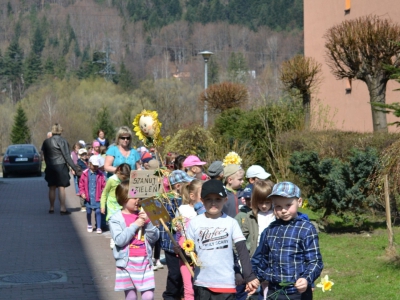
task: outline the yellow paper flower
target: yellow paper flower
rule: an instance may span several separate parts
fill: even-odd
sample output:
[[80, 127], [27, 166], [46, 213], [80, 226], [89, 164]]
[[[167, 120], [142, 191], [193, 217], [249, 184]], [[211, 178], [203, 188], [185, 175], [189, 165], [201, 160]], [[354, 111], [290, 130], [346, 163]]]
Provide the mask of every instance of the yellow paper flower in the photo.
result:
[[158, 119], [158, 113], [155, 111], [150, 111], [144, 110], [136, 116], [133, 122], [134, 130], [139, 139], [146, 145], [149, 139], [151, 139], [155, 146], [156, 145], [161, 142], [162, 138], [160, 136], [160, 131], [162, 124]]
[[225, 157], [223, 161], [223, 166], [226, 166], [230, 164], [239, 165], [241, 165], [242, 161], [241, 157], [235, 152], [229, 152]]
[[324, 292], [327, 291], [331, 291], [331, 289], [334, 284], [331, 280], [330, 282], [328, 275], [325, 275], [325, 277], [321, 278], [321, 282], [317, 284], [317, 287], [322, 288], [323, 293]]
[[183, 225], [183, 218], [182, 216], [178, 216], [172, 219], [172, 226], [173, 230], [178, 231], [176, 230], [181, 230], [181, 229]]
[[302, 204], [302, 208], [306, 209], [308, 206], [308, 200], [306, 199], [304, 199]]
[[190, 252], [193, 252], [194, 250], [194, 241], [190, 239], [186, 239], [183, 243], [182, 248], [184, 251]]

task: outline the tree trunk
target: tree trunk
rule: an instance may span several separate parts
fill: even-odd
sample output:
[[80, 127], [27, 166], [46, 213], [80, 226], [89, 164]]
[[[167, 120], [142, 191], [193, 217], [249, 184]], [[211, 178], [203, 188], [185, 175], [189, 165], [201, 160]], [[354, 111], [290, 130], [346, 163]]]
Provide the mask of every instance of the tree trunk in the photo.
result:
[[387, 123], [385, 109], [372, 106], [373, 102], [385, 104], [386, 97], [386, 93], [387, 79], [384, 78], [384, 76], [378, 76], [376, 77], [370, 77], [365, 80], [369, 91], [370, 97], [371, 109], [372, 113], [373, 129], [374, 132], [388, 132]]
[[310, 103], [311, 97], [310, 93], [306, 92], [304, 92], [303, 95], [303, 107], [305, 115], [305, 127], [306, 129], [310, 129]]

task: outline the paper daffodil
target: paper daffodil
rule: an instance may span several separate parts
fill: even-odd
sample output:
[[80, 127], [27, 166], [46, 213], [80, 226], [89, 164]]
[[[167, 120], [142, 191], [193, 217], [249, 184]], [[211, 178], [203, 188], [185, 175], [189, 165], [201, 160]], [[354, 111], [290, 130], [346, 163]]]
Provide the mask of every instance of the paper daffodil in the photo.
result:
[[235, 152], [229, 152], [225, 157], [223, 161], [223, 166], [226, 166], [230, 164], [239, 165], [241, 165], [242, 161], [241, 157]]
[[321, 278], [321, 282], [317, 284], [317, 287], [322, 288], [323, 293], [324, 292], [327, 291], [331, 291], [331, 289], [334, 284], [331, 280], [330, 282], [328, 275], [325, 275], [325, 277]]

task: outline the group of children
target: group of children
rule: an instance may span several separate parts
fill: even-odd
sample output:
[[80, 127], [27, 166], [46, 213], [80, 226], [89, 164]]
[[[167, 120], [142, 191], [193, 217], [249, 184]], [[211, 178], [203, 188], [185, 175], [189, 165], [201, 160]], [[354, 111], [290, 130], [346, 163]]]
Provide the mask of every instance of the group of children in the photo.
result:
[[[153, 299], [155, 285], [152, 270], [151, 247], [156, 241], [159, 233], [168, 269], [168, 275], [163, 299], [168, 300], [185, 298], [185, 300], [216, 299], [245, 299], [259, 288], [259, 298], [282, 299], [312, 299], [312, 284], [319, 277], [323, 267], [322, 259], [319, 249], [318, 234], [306, 215], [299, 213], [298, 209], [302, 204], [300, 189], [292, 183], [286, 182], [275, 184], [267, 178], [271, 176], [260, 166], [251, 166], [246, 172], [238, 165], [229, 165], [223, 166], [222, 162], [212, 162], [206, 175], [203, 168], [206, 163], [194, 156], [183, 158], [169, 154], [167, 158], [167, 167], [173, 169], [168, 178], [169, 199], [162, 202], [172, 218], [181, 218], [182, 224], [171, 222], [167, 223], [168, 228], [160, 227], [155, 229], [152, 225], [144, 225], [144, 243], [149, 242], [148, 249], [135, 264], [137, 268], [128, 270], [126, 264], [123, 280], [129, 282], [129, 286], [117, 290], [126, 290], [126, 299], [136, 299], [136, 290], [142, 292], [142, 299]], [[139, 238], [138, 230], [124, 229], [124, 225], [120, 225], [115, 228], [111, 217], [110, 229], [116, 244], [114, 252], [116, 260], [127, 246], [135, 248], [132, 244]], [[178, 255], [187, 239], [194, 241], [198, 265], [193, 264], [191, 271]], [[117, 242], [121, 230], [129, 231], [131, 239], [125, 239], [123, 243]], [[129, 252], [133, 255], [125, 260], [125, 264], [133, 263], [137, 252]], [[143, 222], [148, 222], [148, 218], [137, 209], [135, 214], [143, 218]], [[241, 190], [245, 175], [249, 184]], [[142, 278], [141, 282], [135, 283], [136, 276]], [[186, 251], [187, 261], [193, 258]], [[173, 231], [173, 241], [167, 231]], [[120, 268], [117, 272], [117, 284], [119, 279]], [[190, 273], [194, 269], [194, 279]], [[127, 199], [133, 202], [138, 199]]]
[[[139, 291], [143, 300], [154, 299], [155, 282], [154, 277], [153, 248], [159, 241], [164, 252], [168, 273], [163, 299], [168, 300], [184, 299], [189, 300], [247, 299], [249, 295], [259, 290], [259, 300], [269, 296], [273, 299], [312, 299], [312, 284], [320, 276], [323, 266], [316, 229], [309, 221], [307, 216], [297, 211], [302, 204], [300, 189], [292, 183], [286, 182], [275, 184], [269, 180], [270, 175], [261, 166], [253, 165], [245, 172], [240, 165], [224, 165], [220, 160], [210, 164], [207, 175], [204, 171], [205, 162], [193, 155], [187, 157], [169, 153], [165, 165], [172, 170], [163, 184], [169, 198], [161, 200], [172, 218], [180, 218], [181, 223], [167, 222], [167, 228], [153, 226], [145, 212], [139, 209], [139, 198], [131, 198], [128, 194], [130, 167], [126, 164], [120, 165], [115, 173], [107, 180], [100, 169], [99, 155], [95, 154], [90, 157], [87, 170], [82, 173], [79, 183], [79, 194], [85, 199], [88, 222], [87, 230], [91, 233], [91, 210], [96, 211], [96, 224], [102, 224], [97, 215], [106, 214], [114, 245], [112, 246], [117, 268], [115, 290], [124, 292], [127, 300], [137, 299]], [[197, 255], [197, 265], [192, 262], [191, 271], [177, 254], [182, 251], [190, 262], [192, 257], [181, 248], [187, 239], [194, 242], [194, 251]], [[249, 184], [243, 189], [244, 176]], [[146, 168], [158, 168], [158, 161], [156, 165]], [[143, 165], [153, 161], [149, 158]], [[168, 233], [173, 232], [173, 241]]]

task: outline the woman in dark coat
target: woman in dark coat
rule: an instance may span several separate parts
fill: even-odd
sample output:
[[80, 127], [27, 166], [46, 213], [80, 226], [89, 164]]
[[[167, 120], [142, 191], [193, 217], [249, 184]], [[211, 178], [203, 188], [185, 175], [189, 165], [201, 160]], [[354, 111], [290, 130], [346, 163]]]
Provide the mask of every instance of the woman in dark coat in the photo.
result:
[[46, 165], [45, 174], [45, 179], [48, 183], [49, 189], [49, 194], [50, 208], [49, 213], [54, 213], [54, 206], [56, 195], [56, 190], [58, 187], [58, 192], [60, 204], [60, 215], [67, 215], [72, 214], [66, 209], [65, 202], [65, 188], [70, 185], [69, 167], [71, 167], [74, 172], [77, 173], [76, 167], [71, 158], [68, 143], [65, 139], [61, 137], [62, 129], [61, 125], [56, 123], [56, 124], [52, 126], [52, 136], [44, 141], [42, 147], [44, 157]]

